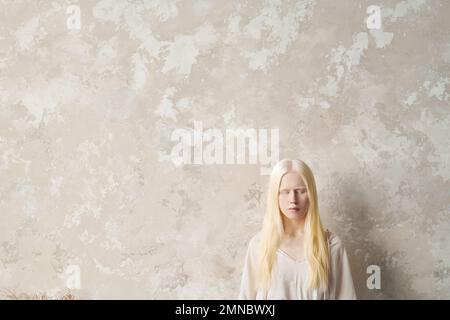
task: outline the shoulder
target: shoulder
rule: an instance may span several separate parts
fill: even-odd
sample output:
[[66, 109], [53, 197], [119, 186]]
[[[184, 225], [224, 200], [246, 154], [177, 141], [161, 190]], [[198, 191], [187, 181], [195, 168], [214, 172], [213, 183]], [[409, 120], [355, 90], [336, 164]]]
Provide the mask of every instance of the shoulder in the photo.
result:
[[256, 248], [260, 242], [261, 236], [261, 231], [259, 231], [251, 237], [248, 244], [249, 248]]
[[327, 229], [326, 232], [326, 233], [330, 248], [330, 250], [335, 251], [337, 251], [343, 248], [343, 243], [340, 237], [336, 234]]
[[261, 236], [261, 232], [259, 232], [255, 234], [249, 239], [247, 247], [247, 257], [253, 261], [256, 261], [258, 254]]

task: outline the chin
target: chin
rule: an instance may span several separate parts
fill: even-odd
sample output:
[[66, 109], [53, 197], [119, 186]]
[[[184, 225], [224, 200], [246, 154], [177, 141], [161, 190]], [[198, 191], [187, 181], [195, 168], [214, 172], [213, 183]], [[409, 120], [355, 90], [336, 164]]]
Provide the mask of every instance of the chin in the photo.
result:
[[289, 213], [285, 214], [286, 217], [292, 220], [297, 220], [305, 218], [306, 214], [307, 213], [291, 213], [287, 212]]

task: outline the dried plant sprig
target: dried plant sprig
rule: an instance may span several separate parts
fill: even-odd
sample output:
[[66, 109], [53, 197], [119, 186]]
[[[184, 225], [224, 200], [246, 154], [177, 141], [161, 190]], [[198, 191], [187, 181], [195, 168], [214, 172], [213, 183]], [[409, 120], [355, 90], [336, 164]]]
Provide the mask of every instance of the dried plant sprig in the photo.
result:
[[71, 292], [70, 291], [59, 295], [54, 297], [50, 297], [45, 293], [40, 292], [31, 294], [25, 293], [18, 293], [13, 290], [9, 289], [3, 289], [3, 294], [2, 294], [6, 299], [13, 300], [77, 300], [76, 296]]

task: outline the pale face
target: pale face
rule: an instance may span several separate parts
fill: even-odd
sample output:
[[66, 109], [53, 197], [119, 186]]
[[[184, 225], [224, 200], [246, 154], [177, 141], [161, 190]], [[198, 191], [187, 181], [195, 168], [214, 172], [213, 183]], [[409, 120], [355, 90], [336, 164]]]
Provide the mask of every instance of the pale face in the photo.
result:
[[308, 211], [309, 203], [308, 195], [306, 186], [303, 180], [300, 175], [296, 172], [290, 171], [283, 176], [281, 180], [279, 191], [279, 205], [282, 213], [286, 218], [296, 220], [300, 219], [304, 219]]

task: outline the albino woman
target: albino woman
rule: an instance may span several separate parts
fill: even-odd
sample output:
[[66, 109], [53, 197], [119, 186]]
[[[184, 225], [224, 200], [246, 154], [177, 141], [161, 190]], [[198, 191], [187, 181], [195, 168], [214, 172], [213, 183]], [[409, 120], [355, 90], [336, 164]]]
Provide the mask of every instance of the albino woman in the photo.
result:
[[324, 229], [320, 219], [315, 181], [312, 171], [303, 161], [284, 159], [275, 166], [271, 174], [268, 193], [267, 208], [262, 228], [259, 232], [250, 239], [245, 260], [239, 295], [238, 299], [256, 299], [261, 300], [284, 299], [288, 300], [301, 299], [357, 299], [352, 278], [351, 271], [346, 251], [339, 237]]

